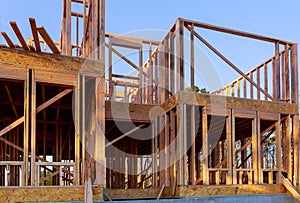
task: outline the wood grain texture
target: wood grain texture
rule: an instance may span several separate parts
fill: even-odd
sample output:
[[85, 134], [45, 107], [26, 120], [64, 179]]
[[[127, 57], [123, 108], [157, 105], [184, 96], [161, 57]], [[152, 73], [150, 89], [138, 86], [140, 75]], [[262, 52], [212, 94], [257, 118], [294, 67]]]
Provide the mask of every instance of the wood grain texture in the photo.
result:
[[[4, 201], [13, 202], [44, 202], [67, 201], [84, 201], [84, 186], [72, 187], [59, 187], [53, 186], [51, 187], [23, 187], [19, 188], [15, 187], [1, 188], [0, 191], [0, 202], [6, 202]], [[97, 188], [92, 188], [93, 194], [93, 200], [103, 200], [102, 192], [103, 190], [102, 186]]]

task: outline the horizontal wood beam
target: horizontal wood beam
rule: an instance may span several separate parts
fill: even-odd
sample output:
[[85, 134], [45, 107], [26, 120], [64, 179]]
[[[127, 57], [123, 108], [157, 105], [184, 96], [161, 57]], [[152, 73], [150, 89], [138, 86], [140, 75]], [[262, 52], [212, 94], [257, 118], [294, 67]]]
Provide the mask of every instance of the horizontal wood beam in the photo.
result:
[[[36, 70], [37, 77], [43, 71], [47, 71], [47, 75], [50, 75], [50, 73], [59, 73], [57, 74], [67, 73], [68, 75], [75, 74], [77, 75], [79, 71], [82, 71], [89, 74], [104, 75], [104, 62], [98, 60], [82, 58], [69, 56], [65, 56], [57, 54], [33, 52], [26, 51], [22, 49], [18, 49], [2, 48], [0, 51], [0, 66], [6, 68], [6, 66], [12, 69], [10, 72], [15, 71], [15, 69], [20, 68], [24, 69], [29, 68]], [[50, 82], [57, 79], [53, 77], [51, 81], [43, 81], [45, 82], [52, 83]], [[16, 75], [14, 73], [12, 76]]]
[[228, 97], [216, 95], [201, 94], [197, 93], [185, 92], [179, 92], [177, 96], [180, 102], [192, 105], [205, 106], [216, 106], [230, 108], [245, 109], [254, 111], [258, 111], [271, 112], [285, 114], [298, 114], [298, 105], [294, 104], [281, 103], [255, 100]]
[[139, 38], [128, 36], [112, 33], [105, 32], [105, 37], [110, 37], [117, 38], [130, 41], [133, 42], [139, 43], [150, 44], [158, 46], [161, 43], [158, 41], [145, 39]]
[[277, 43], [277, 42], [284, 45], [289, 44], [293, 44], [295, 43], [283, 40], [273, 38], [261, 35], [251, 33], [237, 30], [213, 25], [199, 22], [185, 19], [180, 18], [180, 20], [185, 21], [183, 22], [187, 25], [192, 25], [193, 23], [195, 27], [216, 31], [239, 36], [254, 39], [269, 42], [273, 43]]

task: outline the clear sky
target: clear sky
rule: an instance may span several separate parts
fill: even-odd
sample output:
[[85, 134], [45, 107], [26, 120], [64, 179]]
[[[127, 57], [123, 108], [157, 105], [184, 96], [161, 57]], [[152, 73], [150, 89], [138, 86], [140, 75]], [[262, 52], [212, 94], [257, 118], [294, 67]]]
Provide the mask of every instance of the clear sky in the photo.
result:
[[[180, 17], [222, 26], [255, 33], [296, 42], [300, 43], [300, 0], [295, 0], [286, 1], [272, 0], [265, 1], [261, 0], [242, 1], [240, 0], [228, 0], [224, 1], [210, 0], [205, 1], [197, 0], [153, 0], [149, 1], [143, 0], [106, 0], [106, 31], [116, 33], [126, 33], [138, 30], [151, 29], [156, 29], [166, 31], [175, 22], [176, 18]], [[0, 15], [0, 30], [8, 33], [15, 43], [18, 43], [8, 22], [12, 20], [17, 22], [22, 32], [25, 37], [31, 36], [28, 18], [32, 17], [36, 18], [38, 25], [43, 25], [50, 34], [54, 40], [58, 41], [60, 28], [62, 4], [62, 0], [1, 0]], [[240, 43], [239, 38], [235, 44], [225, 39], [232, 39], [225, 36], [219, 36], [214, 33], [210, 34], [203, 32], [204, 36], [213, 43], [230, 59], [243, 70], [247, 70], [257, 65], [265, 59], [269, 58], [273, 53], [264, 53], [268, 48], [261, 48], [267, 45], [251, 41]], [[4, 43], [4, 39], [0, 36], [0, 43]], [[230, 82], [225, 79], [224, 83]], [[246, 50], [246, 54], [241, 52]], [[253, 55], [253, 60], [249, 57]]]

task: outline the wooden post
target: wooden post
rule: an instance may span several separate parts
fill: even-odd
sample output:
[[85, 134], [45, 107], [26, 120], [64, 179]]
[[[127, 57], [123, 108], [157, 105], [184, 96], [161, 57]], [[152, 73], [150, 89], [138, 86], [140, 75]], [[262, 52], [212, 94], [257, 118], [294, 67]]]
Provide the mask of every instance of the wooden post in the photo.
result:
[[281, 119], [280, 118], [280, 114], [278, 114], [278, 116], [276, 128], [275, 133], [274, 131], [276, 138], [276, 167], [278, 170], [277, 176], [277, 180], [276, 182], [277, 184], [281, 184], [282, 182], [281, 176], [282, 172], [282, 160], [281, 156], [282, 152], [281, 147], [281, 140], [280, 123]]
[[30, 122], [31, 126], [30, 131], [31, 129], [30, 135], [31, 133], [31, 185], [33, 186], [37, 186], [37, 176], [39, 176], [39, 174], [35, 174], [36, 170], [35, 171], [36, 166], [35, 162], [36, 156], [36, 84], [35, 79], [34, 70], [29, 70], [31, 71], [30, 78], [30, 96], [31, 104], [30, 110], [31, 110], [30, 114], [31, 120]]
[[241, 95], [240, 94], [240, 80], [238, 80], [237, 83], [237, 96], [239, 99]]
[[169, 69], [170, 71], [169, 66], [169, 36], [170, 36], [169, 34], [165, 40], [164, 49], [164, 66], [163, 66], [165, 70], [164, 77], [165, 75], [165, 102], [169, 97], [169, 90], [170, 92], [169, 83], [170, 83], [169, 78]]
[[226, 160], [227, 158], [227, 164], [228, 172], [226, 178], [226, 184], [228, 185], [233, 183], [233, 164], [232, 164], [234, 160], [233, 160], [235, 156], [233, 156], [233, 147], [234, 143], [232, 139], [232, 117], [231, 112], [230, 114], [226, 119], [226, 131], [227, 149], [227, 155]]
[[165, 144], [164, 148], [165, 154], [165, 176], [166, 182], [165, 180], [166, 186], [166, 187], [170, 187], [171, 186], [170, 175], [171, 177], [170, 163], [170, 142], [170, 113], [166, 113], [165, 118]]
[[294, 115], [292, 116], [293, 140], [293, 146], [294, 150], [292, 151], [294, 152], [293, 159], [294, 157], [293, 164], [293, 180], [292, 180], [294, 185], [299, 187], [300, 179], [299, 170], [300, 166], [299, 168], [300, 163], [299, 158], [299, 119], [299, 115]]
[[275, 92], [274, 99], [278, 101], [279, 101], [281, 97], [280, 88], [280, 64], [279, 49], [279, 45], [278, 41], [275, 45], [275, 68], [273, 74], [275, 74], [275, 82], [274, 80], [275, 84], [274, 83]]
[[159, 92], [159, 103], [161, 104], [165, 102], [166, 97], [165, 93], [166, 95], [165, 85], [166, 87], [165, 80], [166, 77], [165, 72], [165, 60], [164, 47], [165, 39], [158, 47], [158, 67], [156, 71], [158, 72], [158, 80], [159, 86], [158, 84]]
[[292, 116], [288, 115], [285, 122], [286, 127], [285, 132], [286, 133], [285, 140], [286, 148], [286, 152], [282, 152], [285, 153], [286, 153], [287, 158], [286, 163], [287, 161], [287, 177], [291, 182], [293, 179], [292, 163], [291, 150], [291, 143], [292, 139], [291, 134], [291, 117]]
[[202, 151], [203, 159], [203, 184], [205, 185], [209, 185], [209, 180], [208, 163], [208, 139], [207, 120], [207, 116], [206, 107], [203, 107], [202, 112], [202, 138], [203, 142], [202, 147], [203, 153]]
[[285, 79], [286, 97], [287, 102], [290, 102], [290, 97], [291, 99], [290, 92], [291, 92], [290, 89], [290, 66], [289, 61], [290, 63], [289, 45], [285, 45], [285, 60], [284, 58], [285, 62]]
[[[259, 67], [256, 71], [257, 83], [258, 86], [261, 86], [260, 81], [260, 69]], [[260, 96], [261, 92], [257, 89], [257, 99], [260, 100]]]
[[24, 162], [24, 168], [22, 180], [23, 180], [23, 186], [28, 186], [28, 165], [29, 147], [29, 138], [30, 120], [30, 116], [31, 98], [30, 92], [31, 86], [31, 70], [27, 70], [27, 74], [25, 82], [25, 88], [24, 93], [25, 97], [24, 110], [25, 119], [24, 130], [24, 152], [23, 156]]
[[195, 107], [193, 104], [191, 107], [191, 153], [190, 157], [191, 155], [190, 175], [190, 180], [192, 185], [195, 185], [196, 183], [196, 175], [195, 173], [196, 169], [195, 165], [196, 167], [195, 158], [196, 160], [195, 152], [195, 148], [196, 130], [195, 112]]
[[179, 18], [176, 23], [176, 78], [176, 91], [183, 91], [184, 89], [184, 44], [183, 39], [184, 31], [183, 20], [182, 22]]
[[114, 90], [113, 85], [112, 76], [113, 72], [112, 61], [112, 45], [111, 38], [109, 38], [108, 56], [108, 72], [109, 88], [109, 100], [112, 100], [114, 92], [112, 91]]
[[81, 184], [85, 184], [85, 174], [89, 172], [87, 171], [86, 166], [86, 126], [85, 122], [86, 118], [86, 108], [85, 110], [86, 104], [86, 86], [85, 88], [86, 79], [84, 75], [82, 75], [80, 76], [80, 80], [81, 96], [80, 94], [81, 100], [80, 99], [81, 104], [80, 107], [81, 113], [80, 118], [81, 116], [81, 132], [82, 152], [82, 161], [81, 166], [82, 164], [81, 177]]
[[96, 120], [95, 149], [96, 171], [96, 185], [100, 185], [105, 187], [106, 183], [106, 179], [105, 174], [106, 174], [105, 167], [105, 80], [104, 76], [96, 77], [95, 90], [96, 116]]
[[[257, 148], [255, 149], [257, 152], [257, 183], [259, 184], [263, 184], [263, 175], [262, 168], [263, 170], [262, 163], [262, 152], [261, 137], [260, 122], [260, 112], [257, 112], [256, 115], [257, 129], [256, 136]], [[256, 176], [255, 174], [254, 177]]]
[[155, 120], [152, 124], [152, 157], [153, 161], [152, 168], [152, 175], [153, 179], [152, 180], [152, 184], [154, 188], [158, 186], [157, 181], [157, 118], [155, 118]]
[[183, 186], [181, 185], [185, 185], [186, 175], [186, 104], [179, 104], [179, 106], [177, 106], [177, 124], [178, 122], [177, 130], [177, 152], [179, 161], [177, 173], [177, 184]]
[[272, 95], [275, 101], [276, 99], [276, 69], [275, 56], [272, 60], [272, 91], [273, 95]]
[[175, 69], [174, 65], [175, 67], [174, 49], [175, 49], [174, 46], [174, 41], [175, 37], [174, 32], [170, 32], [170, 90], [173, 95], [175, 94]]
[[75, 158], [74, 177], [74, 184], [76, 185], [80, 185], [80, 134], [81, 130], [80, 119], [80, 112], [81, 114], [80, 107], [81, 104], [80, 99], [81, 92], [80, 81], [80, 74], [78, 74], [77, 80], [77, 84], [75, 88], [75, 101], [74, 99], [75, 105], [75, 117], [74, 121], [75, 127]]
[[142, 44], [139, 51], [139, 83], [138, 98], [138, 103], [142, 103], [143, 101], [143, 92], [144, 94], [143, 87], [143, 76], [144, 78], [143, 73], [143, 49]]
[[148, 85], [148, 104], [153, 104], [153, 67], [152, 50], [152, 43], [150, 43], [149, 46], [149, 65], [148, 69], [149, 73], [148, 71], [149, 76], [148, 81], [149, 82]]
[[[268, 91], [268, 68], [266, 63], [264, 63], [264, 88], [267, 93]], [[265, 100], [268, 100], [268, 98], [265, 94]]]
[[62, 42], [62, 54], [67, 55], [72, 55], [71, 38], [71, 0], [64, 0], [63, 11], [63, 25]]
[[247, 98], [247, 81], [244, 77], [243, 79], [243, 94], [244, 98]]
[[164, 127], [165, 129], [164, 120], [164, 116], [159, 116], [159, 151], [159, 186], [161, 187], [165, 182], [165, 173], [166, 167], [165, 148], [165, 136]]
[[281, 100], [282, 102], [286, 102], [286, 83], [285, 79], [286, 73], [285, 68], [286, 70], [285, 63], [285, 52], [283, 52], [279, 55], [280, 61], [280, 73], [281, 89]]
[[98, 13], [98, 17], [97, 21], [98, 23], [97, 27], [98, 33], [98, 38], [97, 40], [98, 44], [97, 48], [99, 48], [98, 59], [102, 61], [103, 63], [105, 60], [105, 24], [105, 0], [99, 0], [97, 11]]
[[190, 79], [191, 77], [190, 82], [190, 86], [192, 90], [193, 92], [194, 90], [194, 85], [195, 81], [194, 72], [195, 61], [194, 52], [194, 24], [191, 25], [190, 38]]
[[175, 147], [175, 142], [176, 144], [175, 135], [176, 135], [175, 128], [176, 123], [175, 122], [175, 115], [176, 117], [174, 110], [170, 110], [170, 166], [171, 164], [170, 170], [171, 182], [172, 188], [175, 188], [176, 184], [176, 180], [175, 175], [176, 177], [175, 170], [175, 164], [176, 162], [175, 157], [176, 159], [175, 152], [176, 154]]
[[231, 111], [231, 117], [232, 121], [231, 119], [232, 129], [231, 128], [232, 136], [232, 144], [231, 148], [232, 146], [231, 152], [232, 150], [232, 159], [233, 157], [232, 166], [233, 171], [232, 169], [233, 184], [237, 184], [237, 178], [236, 161], [234, 153], [235, 155], [235, 113], [233, 108]]
[[296, 44], [292, 45], [291, 58], [292, 56], [291, 63], [291, 86], [292, 92], [291, 99], [291, 103], [298, 104], [299, 89], [298, 84], [298, 46], [299, 45]]
[[252, 167], [254, 171], [254, 175], [253, 180], [254, 178], [254, 184], [257, 184], [258, 182], [258, 154], [258, 149], [261, 147], [257, 146], [260, 144], [257, 142], [257, 138], [259, 134], [257, 131], [257, 119], [255, 116], [252, 121], [252, 151], [251, 149], [252, 155]]
[[[253, 99], [253, 84], [250, 84], [250, 99]], [[254, 81], [253, 80], [253, 74], [251, 71], [250, 76], [250, 80]]]

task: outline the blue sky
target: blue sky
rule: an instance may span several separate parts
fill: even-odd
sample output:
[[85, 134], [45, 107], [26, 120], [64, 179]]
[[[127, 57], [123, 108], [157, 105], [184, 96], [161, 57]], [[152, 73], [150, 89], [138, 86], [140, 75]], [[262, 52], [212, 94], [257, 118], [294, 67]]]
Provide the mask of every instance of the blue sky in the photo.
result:
[[[284, 1], [275, 0], [269, 1], [253, 0], [249, 1], [231, 0], [223, 1], [211, 0], [207, 1], [195, 0], [153, 0], [149, 1], [141, 0], [106, 0], [106, 31], [116, 33], [126, 33], [138, 30], [155, 29], [166, 31], [175, 22], [176, 18], [180, 17], [222, 26], [232, 28], [296, 42], [300, 43], [300, 1], [296, 0]], [[43, 25], [55, 41], [59, 41], [59, 34], [61, 18], [61, 0], [1, 0], [0, 15], [0, 30], [8, 33], [15, 43], [18, 43], [8, 22], [12, 20], [17, 22], [22, 32], [25, 37], [31, 36], [28, 18], [32, 17], [36, 18], [38, 25]], [[202, 33], [207, 39], [225, 54], [229, 59], [243, 70], [248, 70], [258, 64], [273, 54], [265, 52], [270, 49], [267, 44], [250, 41], [243, 42], [239, 38], [235, 43], [231, 43], [231, 37], [204, 32]], [[231, 77], [227, 80], [223, 80], [224, 84], [230, 81]], [[0, 43], [4, 43], [3, 37], [0, 37]], [[236, 75], [232, 72], [233, 79]]]

